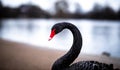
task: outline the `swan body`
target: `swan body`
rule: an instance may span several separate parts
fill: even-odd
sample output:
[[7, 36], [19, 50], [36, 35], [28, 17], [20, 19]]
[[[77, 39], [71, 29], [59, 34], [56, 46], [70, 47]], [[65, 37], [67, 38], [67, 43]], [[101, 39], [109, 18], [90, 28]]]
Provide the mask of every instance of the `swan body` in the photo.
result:
[[113, 68], [113, 64], [109, 64], [109, 65], [104, 63], [100, 63], [96, 61], [81, 61], [74, 64], [72, 64], [73, 62], [78, 56], [81, 50], [82, 46], [82, 37], [80, 32], [78, 28], [74, 25], [70, 23], [66, 22], [60, 22], [62, 23], [58, 23], [53, 26], [52, 29], [50, 37], [49, 41], [50, 40], [55, 36], [53, 35], [55, 35], [61, 32], [62, 30], [67, 29], [68, 29], [72, 32], [73, 36], [73, 44], [69, 51], [64, 55], [55, 61], [52, 67], [52, 70], [114, 70]]

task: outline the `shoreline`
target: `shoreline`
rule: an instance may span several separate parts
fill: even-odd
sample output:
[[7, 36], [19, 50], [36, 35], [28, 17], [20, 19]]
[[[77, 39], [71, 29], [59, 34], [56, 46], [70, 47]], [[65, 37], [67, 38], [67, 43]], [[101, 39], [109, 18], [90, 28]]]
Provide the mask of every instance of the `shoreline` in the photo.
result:
[[[27, 44], [20, 43], [8, 41], [0, 39], [0, 70], [50, 70], [52, 65], [56, 59], [65, 54], [67, 51], [54, 50], [52, 49], [40, 47], [35, 46]], [[110, 64], [112, 63], [115, 68], [120, 68], [120, 58], [106, 57], [108, 56], [100, 55], [93, 55], [85, 54], [81, 53], [79, 56], [74, 62], [82, 61], [93, 60], [98, 61], [104, 63]]]

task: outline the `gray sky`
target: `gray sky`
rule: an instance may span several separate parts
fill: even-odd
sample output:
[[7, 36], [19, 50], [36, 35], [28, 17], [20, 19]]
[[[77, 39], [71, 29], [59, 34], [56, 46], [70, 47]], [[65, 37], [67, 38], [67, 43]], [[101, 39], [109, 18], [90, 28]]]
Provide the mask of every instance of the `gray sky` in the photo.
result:
[[[81, 8], [84, 12], [92, 10], [95, 3], [97, 3], [103, 6], [109, 5], [111, 7], [116, 11], [119, 9], [120, 5], [120, 0], [67, 0], [69, 4], [69, 9], [72, 13], [75, 9], [75, 4], [78, 3], [80, 4]], [[2, 0], [2, 3], [6, 6], [17, 7], [21, 5], [22, 4], [26, 4], [30, 3], [40, 6], [42, 9], [47, 10], [54, 10], [53, 7], [54, 7], [54, 3], [59, 0]]]

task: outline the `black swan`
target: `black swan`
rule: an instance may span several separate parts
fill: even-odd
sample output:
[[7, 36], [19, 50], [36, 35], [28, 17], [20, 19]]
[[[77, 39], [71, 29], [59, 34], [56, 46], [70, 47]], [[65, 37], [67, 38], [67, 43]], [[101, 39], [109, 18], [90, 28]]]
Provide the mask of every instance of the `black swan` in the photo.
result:
[[81, 61], [71, 65], [71, 64], [78, 56], [82, 47], [82, 37], [80, 32], [76, 26], [70, 23], [66, 22], [60, 22], [62, 23], [58, 23], [53, 26], [52, 29], [50, 37], [49, 41], [50, 40], [54, 37], [54, 35], [59, 33], [60, 32], [64, 29], [66, 28], [70, 30], [72, 32], [74, 40], [73, 38], [73, 44], [70, 50], [63, 56], [56, 61], [55, 62], [52, 67], [52, 70], [119, 70], [117, 69], [113, 69], [113, 64], [107, 65], [109, 64], [101, 63], [100, 63], [96, 61]]

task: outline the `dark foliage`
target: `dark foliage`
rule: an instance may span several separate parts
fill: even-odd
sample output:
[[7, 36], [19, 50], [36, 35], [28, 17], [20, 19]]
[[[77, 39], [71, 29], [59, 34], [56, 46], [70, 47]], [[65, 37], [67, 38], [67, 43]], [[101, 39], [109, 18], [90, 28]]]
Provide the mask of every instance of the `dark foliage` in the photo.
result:
[[0, 18], [69, 18], [78, 19], [82, 18], [93, 19], [100, 19], [115, 20], [120, 20], [120, 9], [116, 12], [110, 7], [109, 6], [103, 7], [100, 6], [102, 5], [96, 4], [95, 5], [92, 11], [88, 12], [83, 14], [83, 13], [79, 4], [76, 4], [76, 11], [73, 13], [69, 12], [68, 7], [69, 9], [69, 6], [67, 2], [62, 0], [60, 1], [59, 1], [55, 3], [55, 7], [56, 13], [53, 15], [52, 15], [46, 11], [37, 6], [29, 4], [25, 5], [21, 5], [20, 7], [16, 8], [4, 7], [1, 2], [0, 0]]

